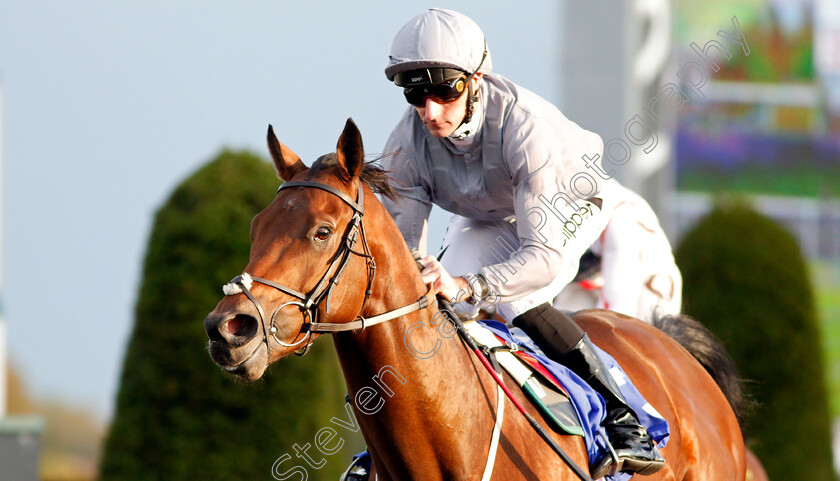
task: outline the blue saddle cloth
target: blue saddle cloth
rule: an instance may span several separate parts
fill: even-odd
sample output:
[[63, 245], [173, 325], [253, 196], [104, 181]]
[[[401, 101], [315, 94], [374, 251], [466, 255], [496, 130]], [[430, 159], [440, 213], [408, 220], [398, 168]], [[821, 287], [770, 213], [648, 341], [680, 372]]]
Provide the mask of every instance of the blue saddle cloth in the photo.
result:
[[[583, 427], [586, 448], [589, 461], [593, 463], [609, 452], [606, 442], [607, 437], [604, 429], [601, 425], [606, 415], [605, 403], [601, 395], [594, 391], [587, 383], [568, 368], [548, 358], [524, 332], [517, 328], [513, 328], [513, 333], [501, 322], [483, 319], [480, 323], [499, 337], [510, 343], [515, 344], [538, 360], [566, 389]], [[666, 446], [669, 435], [668, 422], [645, 400], [615, 360], [606, 352], [595, 346], [598, 354], [619, 385], [622, 394], [660, 449]], [[627, 481], [633, 476], [628, 473], [620, 473], [604, 479], [612, 481]]]

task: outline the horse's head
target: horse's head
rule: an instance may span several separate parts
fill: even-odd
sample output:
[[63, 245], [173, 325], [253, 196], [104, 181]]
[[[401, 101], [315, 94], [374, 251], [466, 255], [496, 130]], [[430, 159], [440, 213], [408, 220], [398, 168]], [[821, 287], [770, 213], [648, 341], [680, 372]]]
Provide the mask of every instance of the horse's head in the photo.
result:
[[[348, 120], [334, 152], [321, 157], [308, 169], [290, 149], [278, 141], [271, 127], [268, 132], [268, 145], [279, 177], [285, 181], [271, 204], [253, 219], [250, 231], [252, 241], [249, 262], [243, 274], [224, 286], [225, 296], [204, 321], [212, 359], [228, 371], [248, 380], [259, 379], [270, 363], [294, 351], [306, 349], [318, 335], [312, 327], [313, 323], [346, 323], [358, 318], [368, 299], [373, 281], [374, 263], [365, 233], [365, 225], [386, 214], [367, 185], [380, 187], [375, 191], [390, 195], [384, 172], [365, 164], [361, 135], [352, 120]], [[375, 213], [366, 215], [364, 205], [372, 205]]]

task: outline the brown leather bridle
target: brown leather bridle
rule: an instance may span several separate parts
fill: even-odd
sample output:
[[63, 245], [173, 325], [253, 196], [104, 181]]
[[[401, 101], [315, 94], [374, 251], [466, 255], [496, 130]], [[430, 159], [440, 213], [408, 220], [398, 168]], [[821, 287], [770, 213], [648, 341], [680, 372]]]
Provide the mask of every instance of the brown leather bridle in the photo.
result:
[[[307, 294], [264, 278], [251, 276], [246, 273], [235, 277], [224, 289], [226, 295], [244, 293], [257, 309], [263, 330], [264, 341], [270, 354], [269, 334], [280, 345], [286, 347], [295, 347], [310, 339], [309, 343], [302, 347], [302, 352], [296, 351], [300, 356], [304, 354], [312, 343], [311, 332], [332, 333], [346, 331], [362, 331], [367, 327], [387, 321], [429, 306], [428, 292], [412, 304], [366, 319], [360, 315], [371, 295], [376, 266], [367, 242], [363, 220], [364, 188], [360, 181], [356, 201], [337, 189], [324, 183], [307, 181], [293, 181], [282, 184], [278, 189], [278, 193], [285, 188], [298, 187], [307, 187], [320, 189], [335, 195], [354, 210], [353, 216], [347, 227], [344, 237], [330, 265], [315, 287]], [[367, 283], [364, 299], [354, 321], [345, 323], [325, 323], [318, 320], [318, 307], [325, 301], [325, 313], [329, 313], [331, 296], [349, 262], [351, 254], [365, 258], [367, 262]], [[286, 306], [298, 306], [304, 317], [304, 324], [301, 331], [305, 331], [306, 335], [298, 341], [290, 344], [282, 341], [276, 336], [275, 318], [278, 312]], [[269, 323], [262, 307], [250, 290], [251, 281], [271, 287], [297, 299], [280, 305], [273, 313]], [[361, 237], [363, 251], [359, 252], [352, 249]]]

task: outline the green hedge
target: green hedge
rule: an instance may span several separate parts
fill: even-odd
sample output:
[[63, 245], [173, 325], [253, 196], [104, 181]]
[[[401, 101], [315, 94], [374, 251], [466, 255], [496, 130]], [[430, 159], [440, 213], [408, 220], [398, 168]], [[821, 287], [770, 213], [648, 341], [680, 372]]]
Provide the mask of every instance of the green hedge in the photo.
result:
[[[317, 471], [295, 456], [293, 445], [312, 444], [314, 435], [334, 416], [347, 417], [343, 407], [345, 387], [330, 339], [317, 343], [306, 357], [281, 360], [260, 382], [245, 383], [224, 372], [209, 359], [203, 319], [223, 296], [220, 288], [247, 265], [250, 244], [248, 227], [253, 216], [271, 202], [279, 182], [270, 164], [249, 153], [225, 151], [181, 184], [157, 213], [147, 251], [133, 329], [124, 362], [115, 415], [105, 445], [100, 480], [186, 481], [205, 480], [271, 480], [274, 461], [288, 452], [294, 459], [282, 465], [287, 469], [299, 463], [307, 469], [310, 479], [336, 479], [349, 460], [347, 451], [323, 458], [329, 462]], [[338, 434], [358, 448], [346, 431]], [[318, 453], [308, 453], [317, 460]]]
[[675, 254], [684, 278], [684, 312], [705, 324], [724, 341], [757, 404], [747, 418], [747, 442], [763, 463], [771, 480], [809, 479], [814, 480], [833, 480], [830, 428], [825, 382], [813, 291], [799, 247], [794, 237], [777, 223], [741, 203], [722, 202], [683, 239]]

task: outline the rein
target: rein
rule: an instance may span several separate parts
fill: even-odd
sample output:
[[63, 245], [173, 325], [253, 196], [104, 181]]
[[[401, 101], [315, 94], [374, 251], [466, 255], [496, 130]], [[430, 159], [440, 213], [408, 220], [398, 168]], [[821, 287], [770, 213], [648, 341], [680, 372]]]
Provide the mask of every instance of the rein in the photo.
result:
[[[365, 328], [429, 307], [430, 303], [428, 298], [431, 288], [418, 300], [408, 305], [366, 319], [360, 315], [371, 295], [376, 266], [367, 241], [363, 221], [364, 188], [360, 181], [356, 200], [351, 199], [348, 195], [329, 185], [318, 182], [302, 181], [284, 182], [278, 189], [278, 194], [283, 188], [298, 187], [307, 187], [321, 189], [339, 198], [354, 210], [354, 215], [349, 223], [341, 244], [330, 265], [315, 287], [306, 295], [294, 289], [263, 278], [252, 276], [247, 273], [237, 276], [222, 288], [225, 295], [235, 295], [243, 292], [255, 306], [259, 314], [267, 349], [271, 350], [268, 340], [269, 334], [280, 345], [286, 347], [296, 347], [309, 339], [309, 343], [305, 345], [299, 355], [305, 354], [312, 342], [311, 333], [331, 333], [360, 330], [361, 333]], [[364, 300], [355, 320], [347, 323], [326, 323], [318, 321], [318, 307], [325, 301], [325, 312], [329, 314], [331, 297], [350, 259], [351, 254], [366, 258], [368, 273]], [[289, 305], [298, 306], [304, 317], [304, 325], [301, 330], [307, 332], [302, 339], [291, 344], [281, 341], [276, 335], [275, 317], [280, 310]], [[281, 304], [270, 317], [270, 322], [266, 322], [267, 317], [261, 305], [250, 290], [253, 281], [276, 289], [298, 300]], [[362, 241], [363, 252], [352, 250], [360, 236]]]

